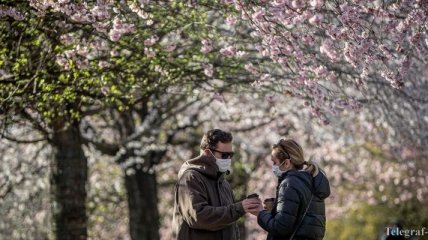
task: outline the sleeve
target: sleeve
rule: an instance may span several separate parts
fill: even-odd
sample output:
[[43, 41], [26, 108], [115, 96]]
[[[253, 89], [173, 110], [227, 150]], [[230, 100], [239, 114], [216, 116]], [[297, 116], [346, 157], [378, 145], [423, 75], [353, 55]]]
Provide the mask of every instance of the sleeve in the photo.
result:
[[220, 230], [233, 223], [238, 220], [241, 216], [245, 214], [242, 204], [242, 202], [235, 203], [225, 206], [214, 207], [208, 204], [208, 197], [206, 187], [198, 175], [190, 171], [183, 174], [183, 175], [179, 181], [178, 190], [179, 208], [184, 221], [188, 224], [190, 228], [214, 231]]
[[265, 230], [275, 236], [288, 236], [292, 234], [293, 230], [298, 214], [300, 199], [298, 194], [296, 190], [289, 183], [286, 179], [281, 185], [279, 190], [278, 197], [277, 212], [275, 216], [274, 216], [269, 212], [265, 210], [260, 212], [258, 216], [258, 224]]

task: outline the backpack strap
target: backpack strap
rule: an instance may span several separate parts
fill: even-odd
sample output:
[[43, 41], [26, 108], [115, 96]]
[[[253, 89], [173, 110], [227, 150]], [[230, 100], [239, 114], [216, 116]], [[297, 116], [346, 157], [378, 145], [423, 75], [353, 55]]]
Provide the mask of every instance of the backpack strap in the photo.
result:
[[300, 227], [308, 211], [313, 199], [314, 191], [313, 187], [314, 183], [313, 182], [313, 177], [312, 179], [312, 186], [311, 186], [306, 182], [302, 180], [300, 181], [303, 182], [305, 186], [306, 185], [310, 191], [311, 192], [311, 196], [309, 201], [303, 214], [299, 222], [289, 239], [289, 240], [293, 240], [294, 237], [297, 232], [297, 231]]
[[311, 204], [313, 198], [313, 194], [311, 194], [311, 196], [310, 200], [302, 217], [301, 218], [299, 223], [292, 234], [290, 238], [290, 240], [293, 240], [294, 237], [297, 232], [297, 231], [300, 227], [301, 223], [302, 225], [303, 219], [304, 219]]

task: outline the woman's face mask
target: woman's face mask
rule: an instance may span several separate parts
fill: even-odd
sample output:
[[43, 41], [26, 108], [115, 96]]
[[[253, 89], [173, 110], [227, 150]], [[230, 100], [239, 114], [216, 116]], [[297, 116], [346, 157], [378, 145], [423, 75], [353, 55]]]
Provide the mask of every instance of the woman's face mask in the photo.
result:
[[272, 172], [278, 177], [280, 177], [285, 171], [280, 170], [280, 166], [286, 162], [284, 160], [281, 164], [277, 165], [273, 164], [275, 165], [272, 165]]

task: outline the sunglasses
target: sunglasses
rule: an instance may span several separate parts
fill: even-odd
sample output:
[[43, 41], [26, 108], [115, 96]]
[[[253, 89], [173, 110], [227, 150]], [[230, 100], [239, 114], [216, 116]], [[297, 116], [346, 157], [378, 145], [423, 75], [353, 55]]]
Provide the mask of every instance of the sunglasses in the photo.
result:
[[221, 158], [224, 159], [232, 158], [234, 154], [234, 152], [222, 152], [215, 149], [209, 148], [211, 151], [220, 153], [221, 154]]

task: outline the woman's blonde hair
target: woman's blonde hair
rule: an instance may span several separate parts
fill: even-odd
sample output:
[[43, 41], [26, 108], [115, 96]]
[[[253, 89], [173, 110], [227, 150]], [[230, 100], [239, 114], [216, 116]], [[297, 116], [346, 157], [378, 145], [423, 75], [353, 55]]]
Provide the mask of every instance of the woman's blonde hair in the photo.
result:
[[311, 175], [316, 176], [319, 171], [319, 167], [314, 162], [310, 161], [305, 161], [304, 157], [304, 153], [302, 147], [295, 141], [291, 139], [280, 139], [278, 143], [272, 146], [272, 155], [276, 157], [282, 164], [286, 159], [290, 159], [293, 166], [298, 170], [303, 169], [303, 166], [306, 165], [305, 171], [309, 172]]

